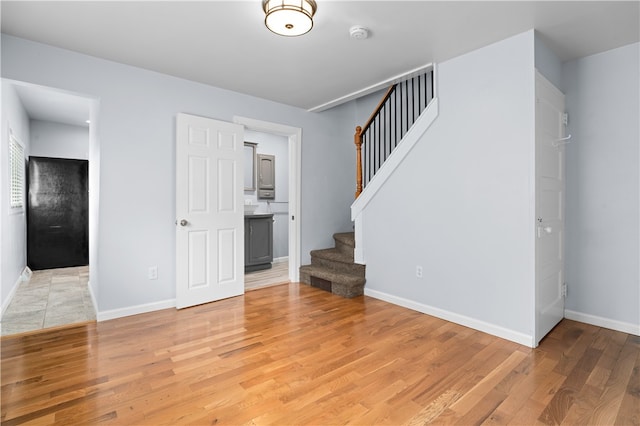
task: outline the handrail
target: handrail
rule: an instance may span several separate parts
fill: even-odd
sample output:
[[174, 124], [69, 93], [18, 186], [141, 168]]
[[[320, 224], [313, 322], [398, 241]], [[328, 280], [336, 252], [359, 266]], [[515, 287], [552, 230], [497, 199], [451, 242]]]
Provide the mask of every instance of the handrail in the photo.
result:
[[362, 133], [368, 129], [376, 118], [383, 106], [393, 93], [397, 85], [397, 83], [389, 87], [364, 126], [364, 131], [362, 126], [356, 126], [356, 132], [354, 136], [354, 142], [356, 146], [356, 189], [355, 198], [357, 199], [363, 189], [362, 162], [362, 156], [361, 149], [363, 141], [362, 140]]
[[366, 184], [370, 181], [429, 103], [434, 98], [433, 68], [426, 72], [390, 86], [363, 127], [357, 126], [354, 138], [354, 142], [356, 146], [356, 186], [355, 199], [359, 196]]
[[357, 199], [361, 193], [363, 189], [362, 172], [362, 156], [361, 152], [362, 140], [362, 128], [359, 126], [356, 127], [356, 132], [354, 136], [354, 142], [356, 146], [356, 187], [355, 198]]
[[387, 91], [366, 123], [362, 128], [363, 132], [367, 130], [375, 119], [386, 102], [396, 89], [397, 83], [390, 86]]

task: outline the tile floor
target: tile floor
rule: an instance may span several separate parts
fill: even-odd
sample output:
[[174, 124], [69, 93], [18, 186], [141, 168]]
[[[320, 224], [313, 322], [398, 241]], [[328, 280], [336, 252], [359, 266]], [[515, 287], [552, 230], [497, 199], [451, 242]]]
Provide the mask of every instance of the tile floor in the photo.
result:
[[21, 283], [3, 316], [0, 327], [2, 335], [14, 334], [80, 322], [95, 320], [96, 316], [88, 289], [89, 266], [77, 267], [38, 271], [34, 271], [30, 280]]

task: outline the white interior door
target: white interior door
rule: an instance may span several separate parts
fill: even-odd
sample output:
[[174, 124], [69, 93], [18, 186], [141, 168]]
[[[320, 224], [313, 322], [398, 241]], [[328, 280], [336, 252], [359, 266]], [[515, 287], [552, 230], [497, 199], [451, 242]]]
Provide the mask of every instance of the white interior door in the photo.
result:
[[540, 74], [536, 72], [536, 128], [535, 132], [536, 172], [536, 221], [535, 225], [536, 243], [536, 345], [564, 316], [564, 242], [565, 238], [564, 221], [565, 187], [565, 151], [563, 138], [564, 132], [564, 95]]
[[240, 125], [184, 114], [177, 114], [176, 161], [176, 306], [182, 308], [244, 294], [244, 209], [243, 204], [244, 128]]

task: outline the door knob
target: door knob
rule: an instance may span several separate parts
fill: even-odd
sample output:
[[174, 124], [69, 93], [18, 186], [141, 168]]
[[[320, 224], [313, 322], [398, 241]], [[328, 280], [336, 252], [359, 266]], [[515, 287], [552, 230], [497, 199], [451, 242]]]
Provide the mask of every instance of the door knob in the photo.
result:
[[184, 219], [180, 220], [180, 225], [184, 227], [185, 226], [188, 224], [188, 221]]
[[547, 226], [543, 227], [542, 226], [538, 226], [537, 229], [537, 237], [540, 238], [542, 237], [542, 233], [551, 234], [552, 232], [552, 228], [551, 226]]

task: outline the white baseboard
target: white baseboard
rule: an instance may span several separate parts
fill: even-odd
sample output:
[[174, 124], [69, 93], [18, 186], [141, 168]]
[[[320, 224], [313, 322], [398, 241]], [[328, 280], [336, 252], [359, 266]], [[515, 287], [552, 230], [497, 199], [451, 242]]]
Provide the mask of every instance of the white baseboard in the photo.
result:
[[177, 307], [175, 299], [170, 299], [163, 301], [150, 303], [106, 311], [97, 312], [97, 321], [103, 321], [113, 319], [150, 312], [165, 309]]
[[22, 282], [23, 281], [29, 281], [32, 276], [33, 273], [31, 269], [27, 266], [25, 266], [21, 275]]
[[13, 298], [20, 284], [23, 280], [23, 276], [21, 275], [20, 275], [5, 299], [2, 302], [1, 313], [0, 317], [4, 315], [5, 312]]
[[92, 305], [94, 309], [94, 314], [96, 315], [96, 319], [97, 317], [98, 307], [97, 300], [94, 293], [89, 281], [88, 280], [87, 284], [90, 297], [91, 297]]
[[516, 331], [451, 312], [382, 292], [365, 288], [364, 294], [371, 297], [439, 318], [464, 326], [529, 347], [535, 347], [533, 336], [527, 335]]
[[623, 322], [611, 319], [588, 314], [565, 309], [564, 313], [564, 317], [568, 319], [585, 323], [596, 326], [614, 330], [629, 334], [640, 336], [640, 325]]
[[288, 256], [284, 256], [282, 257], [274, 258], [272, 262], [273, 263], [280, 263], [287, 262], [289, 258]]

